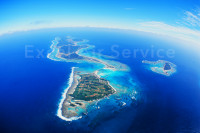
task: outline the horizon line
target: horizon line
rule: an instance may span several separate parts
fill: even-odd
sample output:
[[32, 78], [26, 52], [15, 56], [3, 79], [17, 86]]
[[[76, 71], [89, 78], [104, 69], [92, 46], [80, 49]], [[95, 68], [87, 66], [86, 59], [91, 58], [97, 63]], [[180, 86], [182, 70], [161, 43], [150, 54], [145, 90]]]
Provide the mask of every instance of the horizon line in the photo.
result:
[[[94, 28], [107, 29], [120, 30], [135, 31], [139, 32], [150, 33], [152, 34], [161, 36], [166, 38], [177, 39], [180, 41], [188, 41], [186, 42], [182, 42], [185, 43], [192, 43], [196, 46], [200, 47], [199, 41], [200, 41], [200, 40], [195, 40], [191, 40], [187, 38], [175, 36], [167, 34], [160, 33], [158, 32], [154, 32], [150, 30], [146, 29], [148, 30], [136, 28], [130, 28], [118, 27], [102, 26], [50, 26], [48, 27], [37, 27], [26, 29], [22, 29], [10, 31], [8, 31], [0, 33], [0, 37], [6, 35], [13, 34], [19, 32], [23, 32], [32, 31], [48, 29], [65, 28]], [[199, 32], [198, 30], [195, 31]], [[183, 28], [185, 28], [184, 26]]]

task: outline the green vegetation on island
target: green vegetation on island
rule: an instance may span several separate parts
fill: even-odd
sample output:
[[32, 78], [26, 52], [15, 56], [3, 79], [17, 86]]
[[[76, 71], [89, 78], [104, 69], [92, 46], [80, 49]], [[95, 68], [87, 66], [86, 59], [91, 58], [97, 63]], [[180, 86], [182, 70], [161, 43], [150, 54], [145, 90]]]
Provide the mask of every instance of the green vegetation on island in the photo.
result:
[[[129, 71], [128, 67], [124, 64], [115, 61], [97, 58], [96, 56], [90, 56], [86, 54], [86, 55], [83, 53], [87, 53], [89, 49], [95, 47], [87, 44], [87, 40], [66, 38], [68, 39], [55, 39], [52, 44], [50, 48], [52, 49], [52, 52], [48, 54], [48, 58], [55, 60], [59, 60], [62, 59], [62, 61], [79, 63], [83, 62], [103, 64], [104, 66], [100, 69], [88, 73], [85, 71], [77, 71], [73, 68], [72, 72], [73, 76], [73, 80], [70, 84], [70, 85], [66, 90], [63, 98], [59, 105], [58, 114], [61, 118], [65, 118], [68, 120], [79, 118], [82, 113], [86, 113], [86, 108], [97, 100], [100, 100], [111, 95], [115, 93], [116, 91], [109, 83], [108, 81], [104, 79], [99, 77], [98, 72], [99, 70], [108, 69], [112, 71]], [[71, 75], [69, 79], [72, 79]]]
[[74, 100], [79, 100], [90, 101], [99, 99], [104, 98], [104, 97], [114, 93], [115, 91], [109, 84], [107, 80], [98, 77], [94, 74], [82, 74], [78, 84], [73, 94], [71, 94]]

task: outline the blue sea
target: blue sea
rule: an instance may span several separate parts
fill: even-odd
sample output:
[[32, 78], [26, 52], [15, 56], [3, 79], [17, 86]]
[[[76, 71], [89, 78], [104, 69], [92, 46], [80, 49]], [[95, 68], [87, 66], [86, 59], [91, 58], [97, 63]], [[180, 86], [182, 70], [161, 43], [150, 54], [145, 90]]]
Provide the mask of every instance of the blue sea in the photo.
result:
[[[14, 33], [0, 36], [0, 77], [0, 133], [46, 133], [87, 132], [122, 133], [120, 132], [141, 133], [190, 133], [200, 131], [200, 108], [199, 104], [200, 98], [200, 57], [198, 51], [193, 48], [191, 44], [187, 47], [183, 42], [173, 39], [141, 32], [110, 29], [86, 28], [60, 28], [56, 29], [49, 29], [21, 32]], [[115, 105], [107, 104], [102, 103], [100, 111], [97, 113], [93, 112], [89, 113], [81, 119], [70, 122], [65, 121], [56, 116], [58, 107], [63, 91], [68, 85], [69, 77], [71, 73], [71, 68], [75, 66], [79, 66], [79, 64], [59, 61], [54, 61], [47, 58], [47, 54], [51, 51], [50, 47], [53, 40], [57, 37], [65, 37], [70, 36], [80, 39], [87, 39], [89, 44], [95, 46], [94, 52], [109, 56], [114, 57], [112, 60], [125, 64], [130, 68], [129, 76], [131, 76], [131, 80], [136, 86], [137, 93], [135, 101], [128, 105], [122, 107], [118, 110], [114, 109]], [[158, 74], [146, 69], [146, 65], [142, 63], [142, 60], [156, 61], [161, 59], [169, 61], [173, 63], [177, 66], [177, 71], [170, 77]], [[173, 57], [166, 56], [158, 57], [155, 52], [161, 49], [165, 51], [170, 49], [176, 52]], [[117, 79], [116, 82], [124, 83], [126, 79]], [[81, 65], [87, 69], [93, 69], [85, 64]], [[135, 56], [134, 52], [135, 49], [139, 49]], [[125, 51], [130, 51], [128, 55], [123, 53]]]

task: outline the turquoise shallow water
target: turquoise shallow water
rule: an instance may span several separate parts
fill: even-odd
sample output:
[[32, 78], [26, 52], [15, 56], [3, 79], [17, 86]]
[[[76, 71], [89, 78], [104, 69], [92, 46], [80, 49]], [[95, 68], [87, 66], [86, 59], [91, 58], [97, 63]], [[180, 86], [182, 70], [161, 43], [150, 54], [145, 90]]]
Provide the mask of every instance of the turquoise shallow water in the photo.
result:
[[[105, 79], [109, 81], [110, 85], [116, 90], [116, 93], [108, 97], [95, 101], [91, 103], [86, 102], [86, 104], [87, 108], [85, 109], [80, 108], [76, 108], [78, 115], [77, 117], [81, 117], [84, 115], [82, 114], [93, 112], [93, 110], [100, 110], [104, 104], [109, 105], [112, 109], [114, 112], [113, 108], [115, 108], [115, 110], [119, 109], [123, 106], [127, 106], [131, 104], [131, 102], [135, 101], [137, 99], [135, 98], [136, 92], [136, 83], [134, 83], [130, 74], [128, 74], [129, 70], [129, 67], [124, 64], [121, 63], [110, 59], [104, 59], [107, 57], [90, 51], [95, 47], [91, 45], [88, 46], [90, 47], [84, 48], [79, 50], [78, 54], [82, 56], [97, 59], [104, 62], [102, 63], [93, 62], [85, 60], [69, 60], [62, 58], [58, 58], [57, 55], [59, 53], [59, 49], [57, 48], [57, 44], [59, 44], [59, 39], [56, 38], [56, 39], [52, 41], [52, 44], [50, 48], [53, 50], [49, 53], [47, 57], [52, 60], [57, 61], [72, 62], [77, 63], [75, 68], [72, 70], [77, 71], [78, 71], [82, 73], [92, 73], [96, 71], [98, 71], [98, 73], [97, 73], [100, 77]], [[66, 120], [73, 120], [74, 118], [69, 119], [65, 119], [62, 115], [61, 110], [61, 106], [65, 97], [66, 96], [62, 97], [61, 103], [59, 104], [58, 115], [61, 119]], [[89, 40], [84, 40], [80, 42], [75, 43], [78, 45], [88, 45]], [[110, 65], [114, 67], [114, 71], [113, 69], [105, 69], [106, 66], [104, 63]], [[62, 94], [66, 95], [67, 91], [71, 84], [70, 82], [64, 93]], [[72, 109], [68, 109], [71, 110], [75, 110], [74, 108]], [[70, 79], [71, 81], [72, 83], [72, 79]]]
[[[161, 74], [165, 75], [165, 76], [169, 76], [175, 73], [176, 73], [176, 65], [168, 61], [160, 60], [155, 62], [149, 61], [142, 62], [144, 63], [148, 66], [146, 68], [151, 71]], [[164, 71], [165, 62], [166, 63], [168, 63], [170, 65], [171, 69], [167, 71], [167, 75], [166, 75], [166, 71]]]

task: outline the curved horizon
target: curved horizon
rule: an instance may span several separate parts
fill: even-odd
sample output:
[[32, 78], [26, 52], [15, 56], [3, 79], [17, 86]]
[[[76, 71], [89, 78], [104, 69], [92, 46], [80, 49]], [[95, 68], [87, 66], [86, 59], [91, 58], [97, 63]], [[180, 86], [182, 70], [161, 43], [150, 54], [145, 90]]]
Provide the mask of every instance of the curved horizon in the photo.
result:
[[140, 1], [121, 1], [123, 0], [115, 1], [93, 1], [93, 2], [85, 0], [85, 1], [80, 0], [74, 1], [61, 1], [63, 0], [55, 1], [23, 1], [9, 0], [5, 2], [0, 1], [0, 12], [3, 12], [0, 16], [1, 20], [0, 25], [0, 35], [21, 31], [25, 31], [50, 28], [83, 27], [105, 28], [109, 28], [130, 30], [141, 31], [176, 38], [184, 41], [188, 41], [188, 45], [192, 43], [200, 47], [200, 6], [200, 0], [195, 0], [185, 1], [183, 2], [178, 0], [158, 1], [153, 0], [149, 1], [144, 0]]

